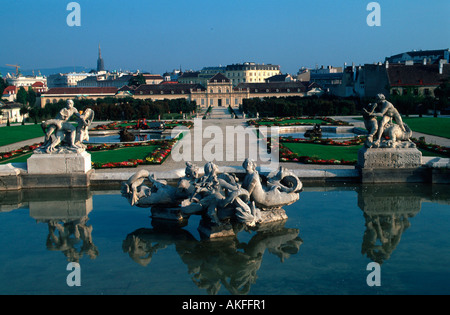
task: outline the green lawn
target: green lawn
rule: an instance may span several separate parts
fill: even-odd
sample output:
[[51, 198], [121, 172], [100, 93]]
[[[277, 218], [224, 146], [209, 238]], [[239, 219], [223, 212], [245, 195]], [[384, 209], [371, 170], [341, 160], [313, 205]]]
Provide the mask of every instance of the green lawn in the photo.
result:
[[105, 151], [98, 151], [88, 152], [91, 154], [91, 158], [92, 162], [97, 163], [111, 163], [127, 161], [131, 159], [144, 159], [153, 151], [159, 147], [157, 146], [140, 146], [136, 147], [131, 147]]
[[[153, 151], [159, 147], [155, 145], [156, 146], [144, 146], [123, 148], [114, 150], [102, 151], [97, 151], [89, 152], [91, 155], [91, 161], [95, 163], [102, 163], [102, 164], [111, 162], [111, 163], [127, 161], [131, 159], [140, 159], [144, 160]], [[27, 154], [6, 160], [0, 161], [0, 164], [15, 163], [26, 162], [28, 158], [33, 154], [28, 152]]]
[[0, 160], [0, 164], [17, 163], [26, 162], [29, 157], [34, 153], [31, 152], [17, 157], [9, 158], [11, 159]]
[[414, 131], [426, 134], [438, 136], [443, 137], [450, 139], [450, 118], [437, 117], [433, 117], [411, 118], [404, 117], [403, 121]]
[[364, 145], [352, 146], [340, 146], [324, 145], [305, 143], [283, 143], [284, 147], [285, 146], [293, 152], [298, 154], [301, 156], [305, 156], [316, 157], [327, 160], [330, 159], [342, 160], [351, 161], [357, 160], [358, 152]]
[[29, 125], [24, 125], [10, 126], [0, 127], [0, 146], [8, 145], [14, 143], [34, 138], [43, 137], [44, 135], [40, 124], [31, 124]]

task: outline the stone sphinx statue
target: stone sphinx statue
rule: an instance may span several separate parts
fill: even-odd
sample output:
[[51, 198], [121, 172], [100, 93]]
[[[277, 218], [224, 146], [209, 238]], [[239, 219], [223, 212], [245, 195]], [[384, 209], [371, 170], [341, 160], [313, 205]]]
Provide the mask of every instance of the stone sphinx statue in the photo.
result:
[[[180, 215], [176, 218], [188, 218], [192, 215], [200, 215], [210, 226], [219, 226], [231, 220], [246, 224], [249, 228], [263, 223], [286, 219], [283, 206], [291, 204], [298, 200], [302, 185], [301, 181], [292, 173], [284, 168], [280, 168], [277, 172], [267, 177], [267, 184], [263, 184], [254, 162], [248, 159], [243, 163], [246, 173], [245, 180], [241, 184], [235, 174], [220, 173], [217, 165], [209, 161], [204, 167], [204, 174], [200, 177], [198, 167], [190, 162], [186, 163], [185, 176], [179, 179], [176, 185], [170, 185], [164, 181], [157, 180], [146, 170], [140, 170], [122, 184], [122, 195], [128, 199], [131, 204], [141, 207], [152, 207], [152, 214], [166, 218], [169, 218], [163, 213], [176, 212]], [[151, 183], [150, 187], [145, 183], [146, 179]], [[273, 213], [282, 211], [282, 215]]]
[[[415, 144], [410, 139], [412, 135], [412, 131], [403, 121], [400, 114], [393, 104], [386, 100], [384, 94], [377, 94], [377, 102], [369, 104], [366, 108], [363, 108], [363, 115], [365, 126], [368, 131], [368, 134], [365, 146], [369, 148], [416, 148]], [[377, 117], [382, 117], [378, 122]]]

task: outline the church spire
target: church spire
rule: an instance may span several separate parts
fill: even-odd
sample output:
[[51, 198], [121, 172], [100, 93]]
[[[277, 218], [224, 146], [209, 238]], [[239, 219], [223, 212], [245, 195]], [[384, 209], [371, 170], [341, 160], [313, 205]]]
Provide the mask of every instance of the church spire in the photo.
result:
[[104, 62], [101, 55], [101, 48], [99, 43], [98, 52], [97, 68], [97, 72], [102, 71], [106, 70], [105, 69], [104, 66]]

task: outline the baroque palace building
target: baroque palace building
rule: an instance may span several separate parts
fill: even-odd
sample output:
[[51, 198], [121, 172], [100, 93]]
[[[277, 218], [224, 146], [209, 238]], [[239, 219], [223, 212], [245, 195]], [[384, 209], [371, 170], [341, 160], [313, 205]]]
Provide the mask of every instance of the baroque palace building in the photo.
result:
[[242, 105], [244, 99], [254, 98], [298, 96], [302, 97], [313, 94], [320, 93], [320, 88], [316, 85], [312, 85], [307, 82], [281, 82], [241, 83], [234, 87], [232, 81], [222, 73], [217, 73], [204, 84], [194, 83], [163, 84], [153, 85], [146, 84], [141, 85], [136, 88], [125, 86], [118, 91], [115, 97], [131, 97], [139, 99], [150, 99], [154, 101], [166, 99], [175, 99], [184, 98], [190, 101], [195, 101], [198, 106], [205, 107], [217, 107], [226, 106], [237, 107]]

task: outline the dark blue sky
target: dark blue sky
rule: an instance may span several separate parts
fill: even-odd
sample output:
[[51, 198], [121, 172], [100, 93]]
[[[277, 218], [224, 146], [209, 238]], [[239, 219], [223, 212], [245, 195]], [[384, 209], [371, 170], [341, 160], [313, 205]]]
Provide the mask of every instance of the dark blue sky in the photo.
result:
[[81, 7], [81, 27], [70, 27], [66, 24], [68, 0], [15, 0], [0, 2], [0, 21], [2, 32], [0, 52], [0, 65], [19, 64], [24, 69], [35, 69], [71, 66], [96, 67], [97, 47], [100, 42], [106, 69], [133, 70], [137, 69], [160, 73], [181, 67], [185, 70], [250, 61], [279, 64], [283, 73], [296, 73], [301, 66], [311, 67], [325, 65], [343, 66], [344, 62], [360, 64], [383, 61], [386, 56], [414, 49], [437, 49], [450, 48], [450, 0], [383, 0], [377, 1], [381, 6], [381, 27], [369, 27], [365, 21], [369, 12], [366, 7], [370, 0], [222, 0], [136, 0], [132, 1], [114, 0], [77, 0]]

